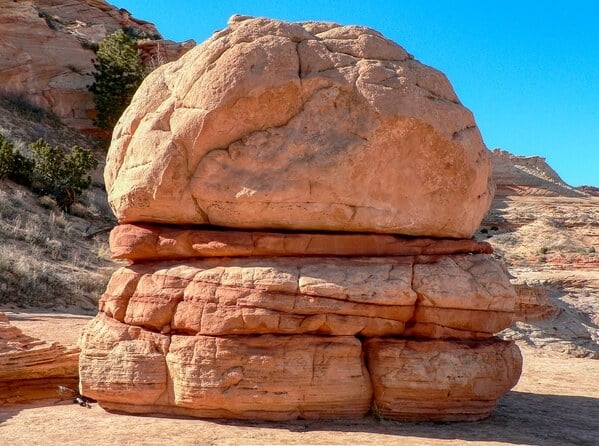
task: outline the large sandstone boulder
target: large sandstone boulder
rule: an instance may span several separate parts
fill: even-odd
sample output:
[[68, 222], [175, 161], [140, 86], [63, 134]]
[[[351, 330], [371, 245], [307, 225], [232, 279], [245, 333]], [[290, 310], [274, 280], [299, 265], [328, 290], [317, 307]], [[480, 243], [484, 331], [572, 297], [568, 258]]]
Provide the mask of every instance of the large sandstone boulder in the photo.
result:
[[522, 365], [516, 345], [492, 337], [512, 323], [516, 298], [507, 273], [492, 255], [491, 245], [469, 239], [488, 207], [493, 191], [488, 156], [470, 112], [459, 103], [444, 75], [415, 61], [400, 47], [369, 28], [321, 23], [293, 23], [233, 16], [229, 26], [178, 61], [158, 69], [143, 84], [115, 130], [105, 173], [109, 198], [121, 224], [110, 233], [112, 256], [129, 262], [114, 273], [99, 303], [99, 313], [81, 334], [80, 390], [108, 409], [133, 413], [159, 413], [207, 417], [278, 420], [363, 416], [369, 409], [390, 418], [424, 420], [471, 420], [488, 416], [499, 398], [515, 384]]
[[274, 20], [233, 17], [228, 27], [174, 63], [163, 66], [145, 80], [115, 130], [105, 173], [109, 199], [120, 222], [160, 222], [174, 224], [207, 224], [240, 228], [272, 228], [306, 230], [336, 230], [470, 238], [488, 209], [493, 194], [488, 154], [470, 111], [463, 107], [443, 74], [414, 60], [405, 50], [372, 29], [313, 22], [294, 24]]

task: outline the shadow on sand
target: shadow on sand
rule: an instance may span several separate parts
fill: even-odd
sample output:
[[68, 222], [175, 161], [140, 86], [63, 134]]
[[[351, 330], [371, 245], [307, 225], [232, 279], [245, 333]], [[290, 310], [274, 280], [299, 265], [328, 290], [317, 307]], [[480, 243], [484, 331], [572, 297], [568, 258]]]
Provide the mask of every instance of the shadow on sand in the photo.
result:
[[390, 436], [389, 441], [391, 445], [401, 441], [401, 437], [421, 437], [426, 445], [426, 439], [440, 439], [479, 442], [500, 442], [518, 445], [522, 444], [544, 446], [585, 445], [596, 445], [599, 437], [599, 398], [540, 394], [512, 391], [502, 398], [492, 416], [484, 420], [476, 422], [433, 423], [429, 422], [407, 423], [388, 420], [377, 421], [370, 417], [362, 420], [349, 421], [322, 421], [318, 422], [296, 421], [289, 423], [246, 423], [235, 421], [215, 421], [221, 424], [241, 426], [259, 426], [263, 428], [284, 429], [294, 432], [329, 431], [362, 432]]
[[[586, 445], [596, 445], [599, 432], [599, 398], [540, 394], [512, 391], [501, 399], [495, 412], [488, 419], [477, 422], [435, 423], [424, 422], [418, 423], [405, 423], [388, 420], [377, 421], [371, 417], [355, 420], [334, 420], [313, 422], [299, 420], [288, 422], [246, 422], [226, 420], [207, 420], [203, 421], [226, 426], [249, 427], [284, 430], [300, 434], [312, 432], [349, 432], [375, 434], [377, 443], [401, 444], [402, 437], [410, 437], [411, 442], [420, 437], [424, 445], [435, 439], [468, 442], [498, 442], [519, 445], [523, 444], [541, 446]], [[21, 411], [59, 404], [73, 404], [67, 401], [53, 401], [49, 400], [26, 405], [0, 406], [0, 432], [2, 424], [14, 417]], [[133, 418], [147, 418], [151, 416], [131, 415], [120, 415]], [[159, 416], [163, 420], [171, 417]], [[173, 425], [178, 422], [173, 418]]]

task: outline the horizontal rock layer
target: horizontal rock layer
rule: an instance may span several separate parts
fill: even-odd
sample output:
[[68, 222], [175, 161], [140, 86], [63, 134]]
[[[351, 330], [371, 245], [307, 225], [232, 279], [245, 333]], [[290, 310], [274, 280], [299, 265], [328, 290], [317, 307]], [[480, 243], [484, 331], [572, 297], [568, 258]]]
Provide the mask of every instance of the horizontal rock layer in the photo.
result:
[[471, 112], [461, 105], [445, 75], [417, 61], [402, 48], [372, 29], [328, 23], [290, 23], [260, 18], [235, 17], [228, 28], [217, 33], [177, 61], [156, 69], [146, 78], [114, 130], [104, 175], [110, 202], [120, 223], [151, 222], [174, 224], [209, 224], [234, 228], [393, 233], [420, 236], [470, 238], [489, 207], [494, 189], [490, 181], [491, 162]]
[[471, 255], [337, 258], [326, 257], [246, 258], [218, 258], [136, 264], [121, 268], [114, 273], [99, 304], [100, 311], [124, 323], [158, 332], [210, 335], [281, 333], [286, 334], [311, 333], [315, 334], [381, 336], [400, 335], [436, 338], [486, 338], [512, 324], [515, 295], [506, 274], [491, 256], [484, 254]]
[[320, 256], [392, 256], [415, 255], [444, 255], [466, 253], [482, 253], [491, 254], [493, 250], [489, 244], [468, 239], [444, 239], [416, 238], [382, 234], [296, 233], [192, 229], [183, 229], [166, 226], [123, 224], [115, 227], [110, 234], [110, 246], [113, 258], [140, 261], [175, 259], [199, 257]]
[[516, 384], [522, 369], [522, 358], [518, 347], [512, 342], [495, 339], [477, 343], [438, 341], [422, 341], [391, 339], [371, 339], [364, 344], [374, 391], [374, 411], [383, 417], [402, 420], [461, 421], [482, 419], [490, 415], [498, 399]]
[[78, 349], [69, 349], [55, 342], [51, 343], [28, 336], [22, 333], [20, 329], [10, 324], [5, 314], [0, 312], [0, 404], [23, 402], [32, 400], [58, 397], [58, 384], [76, 387], [78, 372]]
[[149, 412], [224, 418], [283, 420], [300, 418], [311, 419], [364, 416], [369, 411], [372, 394], [370, 380], [362, 359], [361, 343], [354, 337], [279, 336], [268, 335], [251, 337], [166, 336], [127, 326], [100, 314], [85, 330], [82, 336], [83, 348], [80, 361], [81, 392], [98, 400], [104, 408], [140, 413]]
[[272, 335], [212, 337], [208, 336], [163, 335], [123, 324], [101, 313], [84, 329], [81, 340], [82, 350], [80, 361], [81, 392], [96, 399], [106, 409], [137, 413], [158, 413], [204, 417], [271, 420], [314, 419], [364, 416], [372, 406], [373, 412], [390, 418], [428, 420], [471, 420], [489, 415], [499, 397], [514, 385], [520, 373], [521, 361], [517, 347], [512, 343], [493, 339], [476, 344], [461, 341], [405, 340], [374, 338], [364, 344], [350, 336]]
[[523, 283], [513, 285], [516, 293], [515, 310], [514, 320], [524, 322], [548, 319], [558, 314], [560, 310], [552, 302], [548, 294], [548, 290], [540, 285], [531, 285]]

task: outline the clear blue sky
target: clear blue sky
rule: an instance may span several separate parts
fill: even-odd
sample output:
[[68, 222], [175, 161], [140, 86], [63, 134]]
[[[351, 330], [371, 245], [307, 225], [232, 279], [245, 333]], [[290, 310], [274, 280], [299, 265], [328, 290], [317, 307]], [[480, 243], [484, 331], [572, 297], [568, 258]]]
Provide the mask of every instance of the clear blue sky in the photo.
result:
[[462, 102], [472, 110], [488, 148], [499, 147], [519, 155], [542, 155], [567, 183], [576, 186], [584, 184], [599, 186], [599, 0], [556, 1], [552, 0], [467, 0], [331, 1], [300, 0], [296, 2], [271, 0], [255, 1], [217, 0], [107, 0], [117, 6], [127, 9], [136, 17], [154, 23], [165, 38], [180, 41], [192, 38], [200, 43], [216, 30], [224, 28], [229, 17], [235, 13], [293, 21], [308, 20], [321, 20], [370, 26], [401, 45], [417, 59], [442, 71], [447, 75]]

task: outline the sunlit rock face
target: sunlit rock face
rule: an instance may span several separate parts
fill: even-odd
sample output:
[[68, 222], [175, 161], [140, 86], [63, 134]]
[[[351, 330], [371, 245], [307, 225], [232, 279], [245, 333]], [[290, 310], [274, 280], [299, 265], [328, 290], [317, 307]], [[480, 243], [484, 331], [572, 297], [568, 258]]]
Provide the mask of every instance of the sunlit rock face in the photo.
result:
[[77, 382], [78, 364], [78, 349], [66, 347], [56, 342], [47, 342], [24, 334], [21, 330], [10, 323], [5, 313], [0, 313], [0, 405], [25, 402], [56, 397], [59, 385], [75, 387]]
[[470, 240], [492, 198], [487, 153], [470, 112], [459, 103], [444, 75], [415, 61], [404, 49], [368, 28], [311, 22], [299, 24], [234, 16], [226, 28], [176, 62], [162, 67], [147, 78], [115, 130], [105, 173], [111, 203], [121, 223], [111, 232], [110, 243], [114, 258], [130, 262], [114, 273], [99, 304], [99, 313], [81, 335], [80, 390], [109, 410], [225, 418], [277, 420], [363, 417], [370, 411], [390, 418], [409, 420], [474, 420], [489, 416], [499, 398], [515, 384], [521, 372], [521, 357], [515, 344], [493, 337], [512, 323], [516, 296], [505, 269], [494, 259], [490, 245]]
[[193, 41], [178, 43], [162, 39], [153, 24], [135, 19], [128, 11], [113, 6], [102, 0], [26, 0], [12, 1], [4, 0], [0, 6], [0, 94], [27, 106], [35, 106], [53, 113], [66, 125], [93, 134], [102, 134], [94, 124], [96, 112], [92, 93], [87, 89], [94, 81], [93, 75], [95, 55], [93, 47], [118, 29], [127, 29], [136, 35], [151, 38], [140, 42], [139, 47], [143, 59], [149, 66], [175, 60], [195, 45]]
[[105, 173], [110, 202], [120, 222], [153, 222], [175, 224], [209, 224], [227, 227], [376, 232], [424, 236], [470, 238], [488, 209], [494, 191], [490, 183], [490, 161], [471, 112], [461, 105], [445, 75], [416, 61], [404, 49], [369, 28], [322, 23], [287, 23], [273, 20], [233, 18], [227, 27], [174, 63], [158, 69], [147, 78], [115, 130]]

